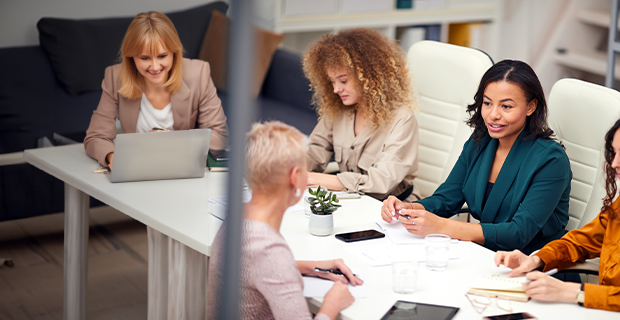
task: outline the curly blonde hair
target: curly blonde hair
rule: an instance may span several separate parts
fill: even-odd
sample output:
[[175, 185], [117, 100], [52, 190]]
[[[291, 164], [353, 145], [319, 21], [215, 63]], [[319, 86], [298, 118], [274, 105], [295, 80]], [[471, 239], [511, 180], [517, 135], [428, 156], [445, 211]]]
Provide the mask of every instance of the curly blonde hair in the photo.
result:
[[344, 105], [338, 94], [334, 93], [332, 84], [327, 74], [327, 69], [347, 67], [354, 77], [357, 88], [361, 94], [365, 108], [360, 110], [360, 103], [356, 104], [353, 108], [364, 113], [365, 118], [374, 127], [380, 127], [392, 120], [392, 111], [399, 106], [395, 102], [406, 103], [413, 106], [415, 100], [413, 95], [404, 52], [400, 45], [374, 30], [363, 28], [358, 28], [324, 36], [305, 51], [303, 62], [303, 68], [305, 75], [310, 81], [310, 89], [314, 91], [312, 102], [316, 107], [320, 117], [334, 118], [352, 107]]

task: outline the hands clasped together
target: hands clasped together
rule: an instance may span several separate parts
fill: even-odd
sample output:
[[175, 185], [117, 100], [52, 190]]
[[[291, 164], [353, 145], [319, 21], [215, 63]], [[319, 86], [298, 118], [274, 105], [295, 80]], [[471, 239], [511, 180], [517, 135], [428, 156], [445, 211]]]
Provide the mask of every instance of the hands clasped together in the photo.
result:
[[393, 223], [400, 221], [403, 226], [410, 233], [420, 236], [425, 236], [429, 234], [440, 234], [445, 233], [444, 227], [445, 227], [447, 219], [440, 217], [430, 212], [426, 211], [422, 205], [417, 203], [409, 203], [405, 204], [394, 196], [389, 196], [383, 203], [381, 211], [381, 216], [384, 221], [389, 223]]
[[537, 256], [528, 256], [517, 250], [509, 252], [501, 251], [497, 252], [494, 259], [496, 266], [503, 265], [513, 270], [509, 274], [510, 277], [519, 276], [526, 272], [526, 279], [531, 281], [523, 285], [526, 292], [532, 299], [550, 301], [576, 302], [576, 296], [581, 287], [580, 283], [564, 282], [538, 271], [531, 271], [544, 266], [544, 262]]

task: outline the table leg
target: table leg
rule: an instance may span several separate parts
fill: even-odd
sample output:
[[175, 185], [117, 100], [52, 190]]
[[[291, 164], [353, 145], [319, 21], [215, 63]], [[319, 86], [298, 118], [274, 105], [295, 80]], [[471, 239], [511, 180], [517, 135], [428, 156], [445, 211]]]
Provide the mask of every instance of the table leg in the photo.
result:
[[86, 319], [86, 299], [87, 277], [87, 257], [89, 230], [89, 195], [66, 183], [65, 184], [65, 214], [64, 249], [64, 320], [82, 319]]

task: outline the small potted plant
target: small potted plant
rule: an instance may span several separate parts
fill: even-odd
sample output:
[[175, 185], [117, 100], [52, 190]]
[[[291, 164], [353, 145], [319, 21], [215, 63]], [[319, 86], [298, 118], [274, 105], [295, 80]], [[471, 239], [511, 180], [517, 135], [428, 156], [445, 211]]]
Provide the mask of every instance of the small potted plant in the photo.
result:
[[336, 211], [341, 205], [337, 204], [339, 201], [334, 193], [328, 192], [327, 188], [323, 188], [320, 186], [314, 191], [309, 188], [310, 197], [307, 199], [310, 204], [311, 213], [309, 219], [309, 229], [311, 234], [319, 236], [326, 236], [331, 234], [333, 230], [333, 218], [332, 213]]

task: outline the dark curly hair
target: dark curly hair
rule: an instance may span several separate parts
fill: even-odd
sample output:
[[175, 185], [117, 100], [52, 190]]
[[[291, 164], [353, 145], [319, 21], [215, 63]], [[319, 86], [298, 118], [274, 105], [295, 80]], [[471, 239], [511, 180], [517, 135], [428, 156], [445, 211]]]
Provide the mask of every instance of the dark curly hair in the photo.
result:
[[[617, 186], [616, 181], [617, 171], [612, 167], [612, 163], [616, 154], [613, 149], [612, 143], [615, 134], [620, 127], [620, 120], [618, 120], [607, 133], [605, 136], [605, 154], [604, 154], [606, 162], [605, 163], [605, 171], [606, 175], [605, 184], [606, 195], [603, 199], [603, 205], [600, 212], [606, 211], [610, 209], [614, 198], [617, 192]], [[620, 219], [620, 215], [618, 213], [615, 217]]]
[[504, 81], [518, 85], [524, 92], [528, 103], [535, 99], [537, 100], [537, 106], [533, 114], [527, 117], [525, 128], [529, 133], [523, 140], [528, 140], [536, 138], [553, 139], [554, 132], [549, 127], [547, 121], [547, 112], [548, 110], [544, 94], [541, 84], [537, 76], [533, 70], [528, 64], [521, 61], [513, 60], [503, 60], [492, 66], [486, 71], [481, 80], [474, 98], [475, 102], [467, 107], [467, 111], [471, 117], [465, 122], [474, 129], [472, 137], [478, 144], [487, 133], [488, 131], [481, 113], [481, 109], [484, 93], [488, 85], [493, 82]]
[[346, 106], [334, 91], [326, 70], [330, 68], [346, 67], [351, 71], [353, 80], [362, 97], [366, 110], [361, 110], [366, 118], [374, 127], [381, 126], [391, 120], [392, 112], [397, 106], [393, 102], [401, 102], [413, 105], [414, 101], [404, 51], [399, 44], [376, 31], [364, 28], [359, 28], [337, 32], [337, 34], [329, 34], [324, 36], [306, 50], [303, 61], [303, 68], [305, 75], [310, 81], [313, 92], [313, 102], [320, 117], [332, 118], [351, 108], [359, 108], [359, 104], [352, 106]]

